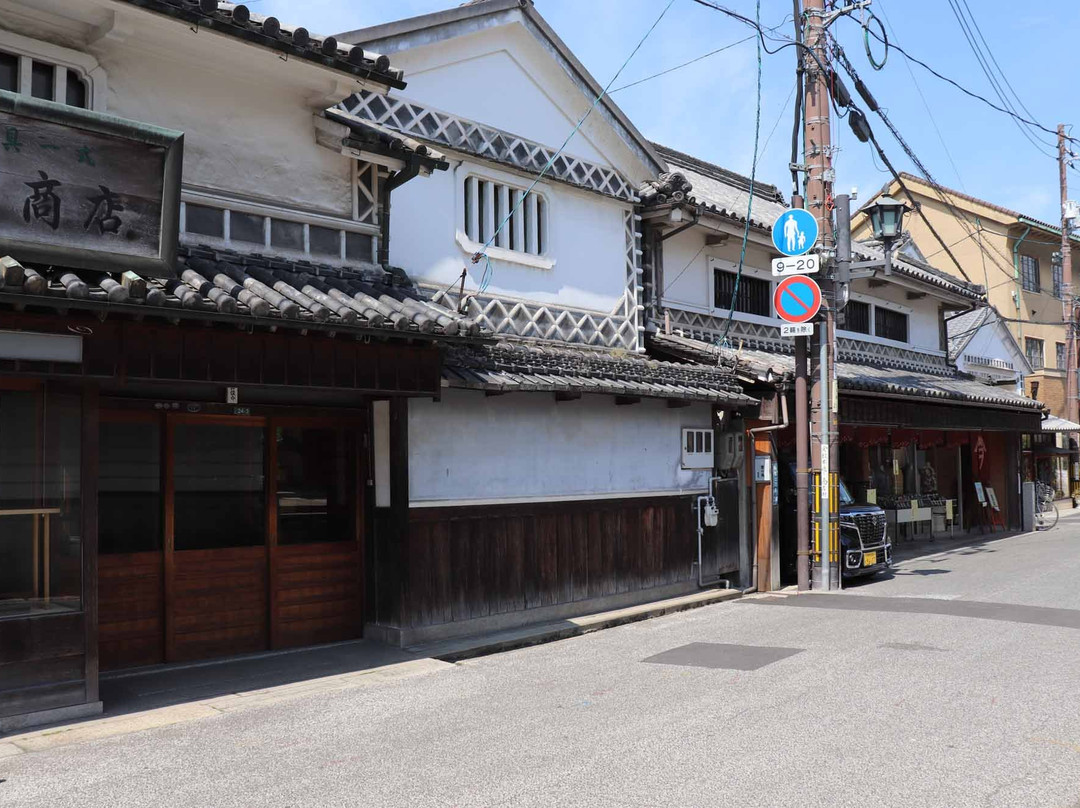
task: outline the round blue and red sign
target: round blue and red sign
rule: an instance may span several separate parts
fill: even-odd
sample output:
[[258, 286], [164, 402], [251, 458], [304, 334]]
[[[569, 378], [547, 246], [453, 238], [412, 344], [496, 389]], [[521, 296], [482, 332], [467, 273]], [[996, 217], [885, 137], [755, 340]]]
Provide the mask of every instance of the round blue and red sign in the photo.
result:
[[774, 310], [779, 318], [790, 323], [805, 323], [814, 318], [820, 309], [822, 298], [821, 290], [816, 281], [806, 276], [791, 276], [783, 280], [778, 284], [774, 293]]

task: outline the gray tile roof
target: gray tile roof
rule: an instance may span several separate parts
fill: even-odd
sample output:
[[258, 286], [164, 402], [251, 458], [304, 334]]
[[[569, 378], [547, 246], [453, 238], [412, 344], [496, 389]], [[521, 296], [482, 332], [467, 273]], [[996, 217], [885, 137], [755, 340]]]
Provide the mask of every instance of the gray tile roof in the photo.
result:
[[[920, 398], [1004, 406], [1026, 410], [1040, 410], [1044, 405], [1039, 401], [1018, 395], [1004, 388], [985, 384], [955, 371], [941, 375], [841, 361], [837, 363], [837, 374], [841, 389], [878, 392]], [[699, 340], [672, 335], [658, 334], [651, 337], [651, 347], [666, 355], [681, 356], [697, 362], [709, 361], [737, 364], [737, 372], [744, 378], [749, 377], [763, 381], [791, 376], [794, 372], [794, 356], [757, 350], [727, 350]]]
[[477, 322], [423, 299], [400, 269], [388, 271], [374, 265], [331, 266], [264, 255], [249, 255], [207, 247], [181, 247], [177, 279], [146, 279], [131, 273], [102, 273], [17, 263], [0, 277], [0, 303], [17, 307], [83, 308], [108, 313], [179, 320], [230, 321], [271, 327], [288, 325], [319, 330], [458, 338], [484, 335]]
[[951, 360], [955, 361], [974, 337], [980, 328], [992, 321], [992, 309], [988, 306], [982, 306], [956, 316], [946, 321], [948, 337], [948, 353]]
[[[686, 201], [690, 204], [703, 204], [706, 210], [740, 222], [745, 222], [749, 197], [749, 179], [736, 173], [659, 144], [653, 144], [672, 170], [682, 173], [693, 187]], [[759, 181], [755, 181], [751, 223], [761, 229], [770, 229], [779, 216], [789, 207], [782, 194], [775, 186]]]
[[[919, 260], [913, 256], [899, 250], [893, 253], [893, 271], [924, 283], [977, 302], [986, 300], [986, 291], [984, 287], [955, 277]], [[884, 253], [880, 243], [870, 240], [853, 242], [853, 254], [856, 261], [867, 260], [883, 260]]]
[[284, 24], [274, 17], [252, 13], [246, 5], [210, 0], [118, 0], [125, 3], [182, 21], [197, 28], [205, 28], [257, 46], [264, 47], [362, 79], [381, 84], [388, 88], [405, 88], [402, 71], [392, 67], [387, 57], [343, 42], [332, 36], [313, 34], [303, 27]]
[[756, 400], [745, 394], [731, 373], [712, 364], [705, 365], [660, 361], [635, 354], [561, 345], [503, 341], [497, 344], [477, 345], [456, 345], [448, 348], [444, 366], [444, 378], [448, 386], [494, 392], [539, 391], [573, 393], [595, 393], [621, 396], [708, 401], [732, 408], [750, 408], [757, 404]]

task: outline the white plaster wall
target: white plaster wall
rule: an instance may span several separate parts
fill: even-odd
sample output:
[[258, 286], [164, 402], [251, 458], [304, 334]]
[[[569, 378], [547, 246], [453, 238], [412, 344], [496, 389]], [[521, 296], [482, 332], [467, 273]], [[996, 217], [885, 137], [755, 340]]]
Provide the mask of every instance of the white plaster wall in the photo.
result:
[[195, 50], [190, 53], [178, 49], [177, 37], [197, 39], [182, 26], [141, 26], [138, 36], [123, 41], [103, 40], [93, 51], [108, 74], [108, 113], [183, 131], [185, 135], [183, 183], [264, 200], [272, 203], [343, 216], [352, 216], [351, 171], [349, 160], [315, 144], [312, 114], [320, 105], [311, 87], [305, 87], [286, 61], [230, 41], [200, 42], [192, 47], [246, 50], [248, 69], [225, 67]]
[[[713, 293], [711, 279], [709, 275], [709, 258], [718, 258], [738, 265], [741, 249], [741, 237], [731, 235], [724, 244], [703, 248], [707, 231], [701, 228], [692, 228], [665, 241], [663, 245], [664, 277], [663, 301], [665, 305], [708, 313], [713, 307]], [[748, 244], [744, 267], [770, 272], [771, 252], [750, 240]]]
[[[873, 302], [880, 300], [895, 303], [908, 314], [908, 328], [909, 346], [914, 349], [930, 351], [942, 353], [940, 332], [941, 314], [939, 309], [940, 301], [931, 294], [915, 300], [907, 300], [907, 288], [891, 284], [886, 286], [870, 288], [866, 279], [851, 283], [851, 292]], [[851, 333], [850, 336], [864, 339], [866, 335]]]
[[[620, 302], [626, 286], [624, 211], [629, 207], [612, 199], [554, 182], [543, 182], [536, 188], [547, 200], [548, 220], [546, 256], [555, 262], [553, 268], [539, 268], [511, 261], [492, 259], [493, 277], [486, 293], [589, 309], [609, 314]], [[463, 192], [461, 184], [470, 170], [526, 188], [532, 180], [489, 163], [457, 159], [447, 171], [408, 183], [394, 192], [391, 219], [391, 262], [406, 268], [415, 279], [446, 286], [458, 278], [463, 267], [469, 268], [466, 289], [477, 289], [483, 274], [484, 264], [471, 264], [470, 253], [456, 240], [463, 224]]]
[[556, 403], [553, 396], [524, 393], [490, 397], [475, 391], [445, 390], [442, 401], [415, 399], [409, 401], [409, 482], [411, 503], [604, 495], [705, 490], [710, 472], [681, 470], [681, 427], [710, 427], [710, 406], [704, 403], [673, 410], [657, 399], [617, 408], [610, 396], [586, 396], [576, 401]]

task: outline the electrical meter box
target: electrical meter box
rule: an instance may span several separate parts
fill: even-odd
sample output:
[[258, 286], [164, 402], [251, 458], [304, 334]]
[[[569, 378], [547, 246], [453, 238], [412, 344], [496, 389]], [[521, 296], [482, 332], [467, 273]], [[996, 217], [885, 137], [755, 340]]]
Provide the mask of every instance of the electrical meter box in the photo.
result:
[[745, 455], [745, 432], [724, 432], [719, 435], [717, 450], [717, 468], [724, 470], [734, 470], [742, 467]]
[[703, 520], [706, 527], [713, 527], [717, 526], [719, 519], [719, 512], [718, 507], [714, 499], [710, 497], [704, 504]]

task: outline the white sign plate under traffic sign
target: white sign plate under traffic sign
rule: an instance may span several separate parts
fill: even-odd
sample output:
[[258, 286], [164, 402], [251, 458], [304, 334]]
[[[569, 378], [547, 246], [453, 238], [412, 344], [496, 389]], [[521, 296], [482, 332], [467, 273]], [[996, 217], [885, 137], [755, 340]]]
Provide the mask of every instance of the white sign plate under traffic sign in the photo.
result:
[[782, 337], [795, 337], [812, 336], [814, 332], [814, 325], [811, 321], [810, 323], [791, 324], [785, 323], [780, 326]]
[[773, 277], [781, 277], [800, 274], [813, 274], [818, 272], [821, 266], [821, 259], [818, 253], [810, 253], [802, 256], [773, 258], [771, 266]]

